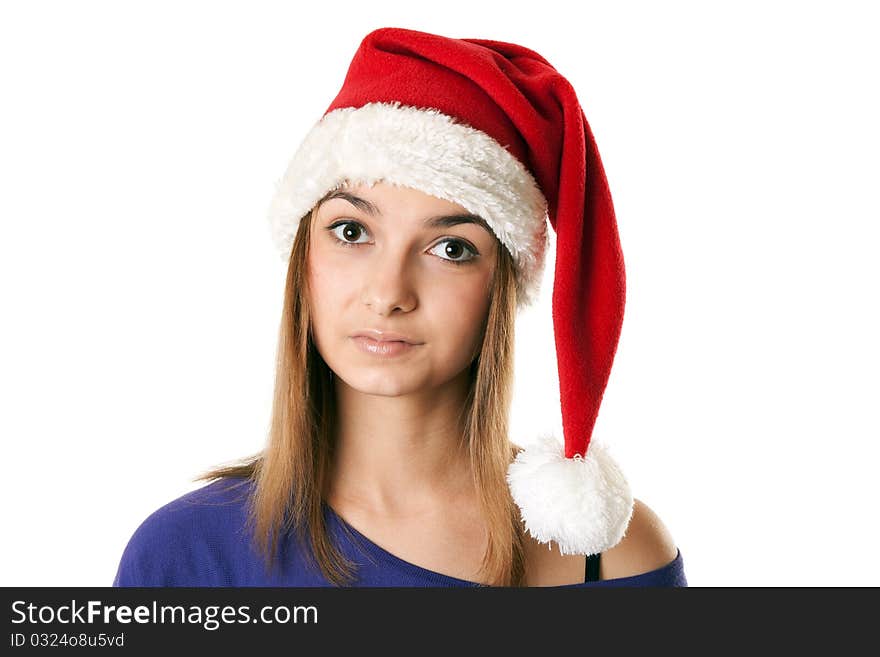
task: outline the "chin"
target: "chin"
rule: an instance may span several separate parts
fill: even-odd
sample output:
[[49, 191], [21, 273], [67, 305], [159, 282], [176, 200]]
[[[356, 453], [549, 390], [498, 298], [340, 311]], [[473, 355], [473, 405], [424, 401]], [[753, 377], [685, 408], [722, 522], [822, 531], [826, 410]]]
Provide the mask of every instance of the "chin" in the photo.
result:
[[348, 367], [341, 370], [335, 370], [339, 378], [347, 385], [360, 393], [379, 396], [399, 396], [413, 393], [418, 391], [427, 385], [425, 381], [418, 377], [411, 371], [407, 372], [404, 367], [399, 371], [394, 371], [394, 368], [360, 368], [356, 371], [351, 371], [355, 368]]
[[397, 397], [418, 392], [422, 386], [417, 386], [409, 385], [404, 382], [389, 380], [381, 381], [371, 380], [361, 385], [355, 385], [349, 386], [363, 394], [386, 397]]

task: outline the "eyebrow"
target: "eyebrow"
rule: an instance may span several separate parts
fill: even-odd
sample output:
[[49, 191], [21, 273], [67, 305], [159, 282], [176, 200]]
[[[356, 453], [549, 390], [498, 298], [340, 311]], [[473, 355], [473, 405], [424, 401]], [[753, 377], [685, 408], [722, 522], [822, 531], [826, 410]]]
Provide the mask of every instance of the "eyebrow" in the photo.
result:
[[[429, 227], [450, 227], [462, 224], [475, 224], [481, 226], [494, 237], [494, 232], [485, 220], [479, 215], [466, 213], [461, 214], [446, 215], [430, 217], [424, 221]], [[342, 190], [333, 190], [318, 202], [318, 207], [326, 201], [336, 198], [346, 200], [360, 210], [372, 216], [381, 215], [379, 208], [368, 200]]]

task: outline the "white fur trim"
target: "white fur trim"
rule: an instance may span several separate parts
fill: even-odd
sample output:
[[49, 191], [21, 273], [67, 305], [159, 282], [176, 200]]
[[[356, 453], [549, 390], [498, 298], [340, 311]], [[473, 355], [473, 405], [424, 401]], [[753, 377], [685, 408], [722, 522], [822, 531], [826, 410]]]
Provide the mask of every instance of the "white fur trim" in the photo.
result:
[[509, 466], [507, 478], [513, 498], [519, 507], [527, 530], [535, 538], [543, 543], [556, 542], [562, 554], [596, 555], [617, 544], [623, 537], [632, 515], [633, 501], [629, 486], [619, 467], [601, 445], [591, 442], [585, 457], [565, 458], [562, 444], [551, 435], [545, 435], [536, 444], [525, 447]]
[[517, 269], [518, 307], [530, 306], [538, 296], [548, 241], [547, 224], [547, 202], [531, 173], [509, 152], [490, 136], [432, 108], [418, 108], [394, 103], [368, 103], [360, 108], [340, 108], [326, 114], [307, 134], [276, 187], [269, 213], [270, 228], [273, 239], [285, 263], [288, 259], [299, 222], [323, 196], [346, 181], [372, 185], [379, 180], [415, 189], [455, 203], [484, 218], [511, 253]]

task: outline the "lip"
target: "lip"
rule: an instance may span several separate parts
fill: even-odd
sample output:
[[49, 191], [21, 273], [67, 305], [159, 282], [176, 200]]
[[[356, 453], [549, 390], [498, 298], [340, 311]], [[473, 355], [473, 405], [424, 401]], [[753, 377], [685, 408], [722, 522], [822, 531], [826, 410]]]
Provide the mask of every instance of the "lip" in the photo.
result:
[[352, 337], [355, 346], [362, 351], [369, 354], [380, 357], [395, 357], [404, 355], [416, 349], [419, 345], [402, 341], [390, 340], [385, 340], [379, 341], [367, 336], [360, 335]]
[[409, 353], [422, 343], [417, 342], [407, 336], [398, 333], [373, 329], [364, 329], [356, 332], [351, 337], [356, 347], [365, 353], [380, 357], [396, 357]]
[[387, 331], [383, 331], [376, 329], [364, 329], [358, 331], [351, 336], [353, 338], [368, 338], [373, 341], [381, 343], [392, 342], [400, 342], [415, 346], [421, 344], [415, 340], [398, 333]]

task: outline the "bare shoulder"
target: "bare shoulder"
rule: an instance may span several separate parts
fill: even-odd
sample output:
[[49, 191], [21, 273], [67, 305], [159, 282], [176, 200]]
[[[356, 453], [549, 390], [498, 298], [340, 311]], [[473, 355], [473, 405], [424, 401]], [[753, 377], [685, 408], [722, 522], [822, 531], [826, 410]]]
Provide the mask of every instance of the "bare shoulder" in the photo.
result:
[[635, 499], [632, 516], [623, 539], [617, 545], [601, 553], [600, 566], [600, 579], [612, 579], [637, 575], [661, 568], [674, 560], [677, 554], [677, 548], [671, 534], [656, 513], [640, 500]]

